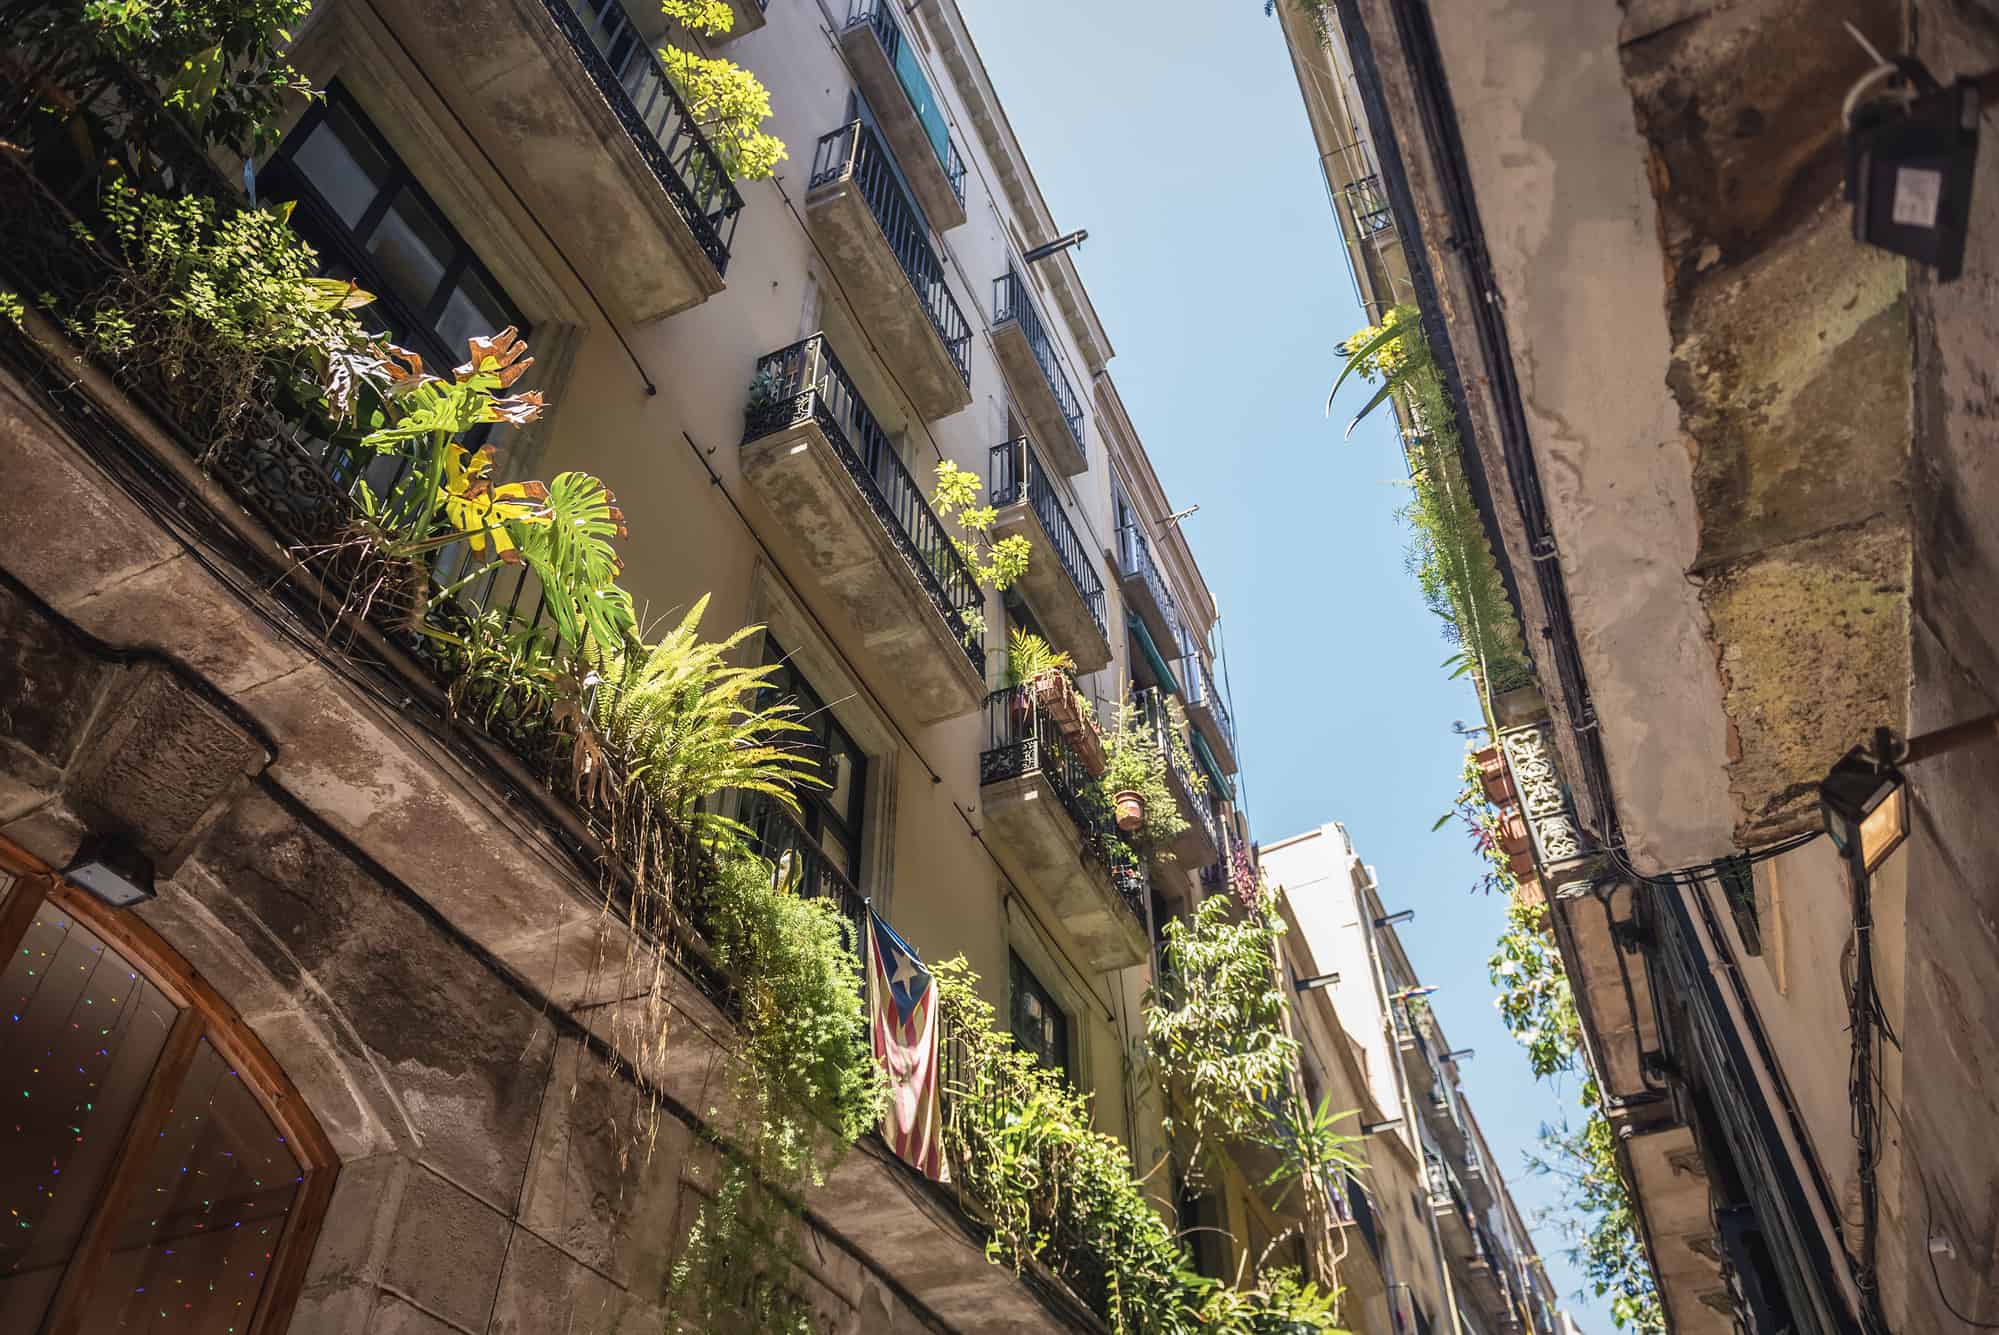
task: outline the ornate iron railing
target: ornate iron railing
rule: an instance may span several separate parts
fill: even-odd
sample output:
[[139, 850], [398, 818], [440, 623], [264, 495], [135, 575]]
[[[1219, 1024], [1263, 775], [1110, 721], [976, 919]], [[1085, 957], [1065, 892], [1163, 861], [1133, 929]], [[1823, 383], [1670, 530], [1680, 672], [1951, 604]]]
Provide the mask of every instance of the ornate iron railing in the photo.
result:
[[1135, 525], [1126, 525], [1118, 530], [1119, 575], [1122, 579], [1140, 579], [1157, 603], [1175, 644], [1161, 647], [1163, 652], [1170, 652], [1181, 640], [1181, 625], [1177, 604], [1151, 552], [1148, 540]]
[[1113, 812], [1097, 793], [1095, 782], [1063, 737], [1053, 718], [1039, 707], [1029, 687], [1007, 687], [991, 692], [984, 705], [988, 737], [979, 762], [982, 786], [1039, 772], [1082, 837], [1085, 852], [1106, 871], [1124, 903], [1141, 925], [1146, 921], [1146, 883], [1139, 858], [1116, 828]]
[[807, 420], [817, 421], [861, 492], [973, 664], [984, 671], [983, 639], [968, 614], [983, 607], [984, 594], [960, 553], [821, 333], [813, 336], [761, 358], [755, 371], [744, 439], [746, 443]]
[[1218, 821], [1206, 794], [1181, 759], [1184, 737], [1181, 746], [1174, 745], [1174, 727], [1171, 715], [1159, 690], [1152, 688], [1133, 693], [1133, 701], [1154, 731], [1157, 745], [1166, 759], [1169, 776], [1180, 789], [1200, 828], [1204, 830], [1210, 843], [1220, 853], [1225, 849]]
[[787, 857], [798, 875], [797, 890], [801, 897], [824, 899], [832, 903], [853, 928], [856, 949], [864, 955], [869, 899], [858, 890], [843, 870], [834, 864], [818, 842], [778, 800], [764, 793], [737, 793], [736, 818], [751, 831], [756, 852], [780, 869]]
[[1054, 547], [1055, 555], [1088, 608], [1097, 627], [1108, 638], [1107, 600], [1103, 581], [1071, 523], [1046, 470], [1028, 439], [1023, 437], [991, 448], [989, 498], [995, 508], [1010, 505], [1025, 497]]
[[917, 81], [925, 93], [934, 100], [935, 94], [907, 51], [904, 36], [894, 15], [894, 6], [881, 0], [852, 0], [846, 25], [848, 29], [863, 25], [872, 29], [890, 66], [895, 70], [910, 100], [911, 108], [924, 124], [941, 168], [955, 196], [963, 203], [966, 168], [955, 142], [941, 122], [941, 111], [927, 117], [909, 88], [910, 80]]
[[1059, 405], [1061, 413], [1079, 449], [1084, 444], [1083, 405], [1060, 362], [1059, 354], [1034, 303], [1027, 283], [1017, 270], [1010, 266], [1007, 273], [995, 279], [994, 325], [1012, 322], [1018, 326]]
[[1394, 222], [1391, 204], [1383, 192], [1379, 175], [1370, 175], [1359, 180], [1348, 182], [1343, 189], [1347, 205], [1358, 233], [1363, 236], [1371, 236], [1392, 230]]
[[1192, 697], [1190, 702], [1208, 709], [1213, 716], [1217, 727], [1233, 749], [1236, 741], [1233, 719], [1221, 694], [1217, 689], [1206, 663], [1198, 651], [1185, 656], [1192, 665], [1183, 675]]
[[944, 267], [930, 243], [928, 226], [916, 205], [907, 196], [880, 141], [865, 123], [857, 119], [822, 137], [817, 146], [808, 189], [846, 178], [854, 181], [957, 370], [969, 386], [970, 326], [947, 286]]
[[561, 29], [596, 86], [676, 206], [719, 275], [726, 273], [735, 227], [745, 203], [731, 180], [730, 164], [702, 132], [651, 47], [632, 22], [620, 0], [542, 0], [553, 21]]

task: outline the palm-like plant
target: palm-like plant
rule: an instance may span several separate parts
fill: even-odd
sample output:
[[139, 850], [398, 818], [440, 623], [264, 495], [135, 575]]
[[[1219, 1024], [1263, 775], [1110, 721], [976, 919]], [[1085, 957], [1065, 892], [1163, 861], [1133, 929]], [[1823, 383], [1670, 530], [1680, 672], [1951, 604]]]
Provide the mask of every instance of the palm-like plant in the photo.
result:
[[1327, 397], [1326, 412], [1330, 415], [1334, 401], [1347, 379], [1357, 372], [1370, 381], [1380, 375], [1381, 386], [1349, 423], [1345, 435], [1349, 438], [1356, 426], [1398, 390], [1404, 388], [1412, 377], [1429, 364], [1418, 312], [1412, 307], [1400, 306], [1390, 309], [1380, 326], [1365, 330], [1341, 346], [1340, 351], [1346, 362]]
[[697, 633], [709, 599], [704, 594], [676, 627], [649, 648], [609, 656], [597, 676], [591, 722], [610, 752], [625, 759], [624, 785], [642, 789], [670, 816], [689, 821], [710, 836], [730, 841], [745, 834], [740, 824], [699, 808], [704, 801], [730, 789], [765, 794], [797, 813], [800, 786], [827, 786], [816, 761], [806, 752], [783, 742], [788, 735], [807, 733], [792, 701], [765, 698], [775, 666], [738, 667], [727, 656], [759, 627], [746, 627], [719, 641], [702, 641]]

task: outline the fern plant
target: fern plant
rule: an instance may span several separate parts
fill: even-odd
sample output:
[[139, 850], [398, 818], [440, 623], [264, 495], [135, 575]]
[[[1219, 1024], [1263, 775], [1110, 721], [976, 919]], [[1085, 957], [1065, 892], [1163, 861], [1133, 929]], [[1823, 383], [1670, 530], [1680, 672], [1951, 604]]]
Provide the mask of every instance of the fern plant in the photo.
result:
[[607, 656], [599, 669], [589, 719], [609, 751], [625, 759], [624, 785], [643, 789], [667, 815], [689, 820], [726, 841], [744, 834], [739, 825], [702, 806], [723, 792], [734, 790], [764, 794], [797, 813], [799, 787], [826, 787], [817, 763], [806, 751], [783, 742], [810, 731], [794, 717], [797, 708], [790, 700], [766, 698], [775, 666], [736, 667], [728, 655], [761, 627], [745, 627], [718, 641], [702, 641], [698, 630], [710, 598], [704, 594], [676, 626], [651, 647]]

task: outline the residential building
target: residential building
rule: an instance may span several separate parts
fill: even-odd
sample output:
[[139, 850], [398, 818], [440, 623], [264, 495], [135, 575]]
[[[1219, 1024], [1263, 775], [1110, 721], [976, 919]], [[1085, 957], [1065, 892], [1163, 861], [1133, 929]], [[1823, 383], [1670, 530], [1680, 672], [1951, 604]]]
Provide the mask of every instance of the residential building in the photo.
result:
[[[629, 526], [621, 577], [652, 624], [706, 599], [704, 631], [762, 626], [736, 653], [776, 666], [829, 782], [793, 816], [773, 802], [731, 797], [725, 810], [858, 923], [871, 908], [929, 961], [962, 955], [1020, 1042], [1067, 1076], [1147, 1175], [1166, 1152], [1155, 1091], [1129, 1063], [1158, 923], [1247, 869], [1247, 828], [1229, 799], [1238, 748], [1213, 657], [1214, 602], [1107, 368], [1113, 349], [1068, 251], [1029, 258], [1059, 233], [956, 4], [836, 0], [835, 9], [735, 0], [736, 31], [712, 47], [764, 80], [789, 158], [772, 181], [736, 182], [652, 55], [662, 16], [621, 0], [476, 0], [448, 5], [324, 0], [297, 33], [290, 57], [325, 97], [297, 105], [271, 151], [250, 163], [162, 155], [176, 188], [282, 199], [330, 272], [377, 294], [373, 317], [436, 370], [464, 358], [466, 338], [517, 325], [531, 344], [542, 419], [489, 434], [509, 479], [582, 470], [608, 481]], [[113, 1206], [57, 1219], [0, 1270], [7, 1329], [72, 1329], [91, 1302], [128, 1303], [135, 1274], [199, 1287], [263, 1332], [534, 1331], [658, 1327], [668, 1272], [731, 1124], [715, 1093], [733, 1021], [692, 975], [646, 984], [666, 1002], [639, 1015], [628, 967], [642, 939], [607, 856], [605, 827], [547, 783], [495, 714], [467, 718], [396, 617], [348, 602], [313, 562], [404, 483], [274, 417], [252, 445], [217, 453], [196, 421], [125, 393], [32, 311], [0, 328], [0, 758], [0, 925], [10, 1001], [29, 1000], [38, 1035], [99, 1094], [74, 1180], [109, 1181]], [[810, 1296], [830, 1331], [1097, 1329], [1102, 1294], [988, 1262], [984, 1227], [871, 1136], [808, 1201]], [[1133, 698], [1166, 751], [1188, 828], [1172, 865], [1145, 866], [1081, 790], [1081, 761], [1039, 703], [1005, 684], [1006, 638], [1031, 628], [1071, 655], [1101, 718]], [[175, 1253], [171, 1229], [107, 1253], [121, 1201], [220, 1155], [257, 1179], [231, 1182], [270, 1253], [251, 1263], [214, 1238]], [[5, 162], [0, 261], [9, 292], [59, 291], [82, 242], [27, 156]], [[940, 462], [974, 473], [1003, 534], [1031, 540], [1029, 572], [1002, 598], [977, 582], [930, 497]], [[157, 874], [157, 896], [116, 912], [58, 878], [90, 838], [115, 836]], [[146, 1038], [90, 1055], [61, 1028], [75, 1006], [144, 1002]], [[542, 616], [534, 583], [509, 565], [462, 591], [467, 615]], [[149, 1159], [143, 1129], [173, 1129], [178, 1161]], [[664, 1115], [631, 1143], [641, 1083]], [[42, 964], [84, 982], [36, 996]], [[669, 1034], [660, 1051], [627, 1046], [635, 1024]], [[5, 1047], [0, 1070], [25, 1082], [26, 1048]], [[40, 1168], [41, 1142], [8, 1157]]]
[[[1883, 54], [1916, 56], [1945, 84], [1995, 64], [1991, 24], [1962, 3], [1487, 6], [1414, 0], [1279, 5], [1328, 171], [1356, 172], [1337, 151], [1358, 136], [1326, 108], [1351, 86], [1462, 444], [1462, 468], [1532, 669], [1532, 681], [1481, 681], [1535, 894], [1544, 895], [1671, 1330], [1924, 1331], [1993, 1320], [1994, 1149], [1978, 1135], [1999, 1093], [1975, 1036], [1990, 1032], [1991, 895], [1980, 879], [1999, 755], [1987, 740], [1908, 766], [1909, 842], [1865, 876], [1821, 836], [1820, 783], [1878, 728], [1919, 735], [1991, 713], [1999, 696], [1999, 625], [1989, 597], [1999, 539], [1973, 516], [1994, 508], [1986, 451], [1992, 315], [1981, 294], [1999, 260], [1999, 214], [1988, 189], [1971, 196], [1964, 275], [1953, 280], [1857, 241], [1843, 190], [1851, 101], [1881, 83]], [[1976, 174], [1994, 172], [1989, 137]]]
[[1294, 1030], [1302, 1048], [1305, 1090], [1312, 1103], [1353, 1110], [1352, 1127], [1368, 1132], [1356, 1152], [1364, 1167], [1340, 1185], [1345, 1260], [1339, 1274], [1350, 1295], [1345, 1320], [1361, 1335], [1399, 1335], [1437, 1331], [1458, 1335], [1555, 1334], [1561, 1303], [1481, 1131], [1459, 1077], [1459, 1063], [1471, 1055], [1452, 1046], [1403, 947], [1397, 924], [1373, 868], [1361, 861], [1344, 826], [1334, 823], [1258, 847], [1262, 875], [1277, 892], [1285, 926], [1283, 976], [1295, 995]]

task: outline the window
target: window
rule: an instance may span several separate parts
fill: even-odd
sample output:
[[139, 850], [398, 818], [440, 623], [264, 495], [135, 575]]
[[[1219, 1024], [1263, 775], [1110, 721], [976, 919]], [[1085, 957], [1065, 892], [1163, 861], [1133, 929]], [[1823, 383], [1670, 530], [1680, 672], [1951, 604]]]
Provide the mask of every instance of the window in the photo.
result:
[[867, 757], [795, 667], [773, 637], [765, 635], [765, 663], [778, 666], [770, 679], [773, 698], [792, 700], [798, 709], [793, 718], [809, 730], [797, 742], [819, 762], [827, 787], [800, 790], [799, 795], [805, 829], [826, 856], [855, 886], [860, 882]]
[[1011, 1031], [1017, 1045], [1032, 1054], [1043, 1067], [1071, 1075], [1070, 1018], [1048, 990], [1016, 955], [1010, 952]]
[[260, 176], [260, 191], [270, 197], [297, 201], [293, 224], [316, 249], [326, 273], [355, 281], [378, 297], [361, 315], [443, 371], [464, 361], [466, 339], [514, 325], [528, 332], [519, 310], [353, 101], [334, 82], [301, 119]]
[[168, 946], [134, 917], [108, 910], [81, 892], [56, 884], [0, 843], [0, 1075], [11, 1098], [0, 1138], [0, 1277], [0, 1306], [10, 1331], [163, 1329], [254, 1334], [284, 1327], [331, 1188], [336, 1164], [329, 1143], [266, 1052]]

